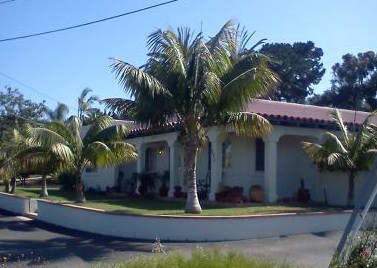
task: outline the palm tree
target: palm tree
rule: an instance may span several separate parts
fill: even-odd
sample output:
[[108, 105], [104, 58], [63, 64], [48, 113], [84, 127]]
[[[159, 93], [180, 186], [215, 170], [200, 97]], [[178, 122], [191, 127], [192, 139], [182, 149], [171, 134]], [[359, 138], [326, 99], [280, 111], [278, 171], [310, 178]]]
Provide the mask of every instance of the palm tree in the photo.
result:
[[330, 116], [335, 122], [340, 131], [339, 136], [329, 132], [324, 132], [324, 141], [321, 143], [317, 143], [303, 142], [303, 148], [310, 159], [319, 166], [320, 170], [336, 171], [335, 170], [346, 172], [348, 176], [348, 187], [347, 204], [352, 206], [354, 199], [354, 190], [355, 178], [358, 172], [370, 169], [373, 163], [374, 158], [377, 151], [377, 137], [376, 135], [377, 127], [370, 123], [370, 118], [376, 115], [376, 112], [369, 114], [360, 126], [359, 125], [356, 132], [349, 132], [342, 119], [342, 117], [339, 111], [335, 109]]
[[98, 108], [94, 108], [92, 107], [95, 102], [99, 102], [100, 101], [98, 96], [93, 96], [88, 97], [89, 93], [93, 91], [89, 88], [82, 89], [83, 90], [78, 98], [78, 113], [77, 115], [81, 120], [83, 124], [85, 123], [85, 119], [92, 114], [97, 114], [100, 112]]
[[243, 111], [244, 105], [255, 98], [266, 94], [278, 81], [277, 77], [268, 68], [269, 59], [250, 48], [245, 48], [250, 36], [229, 21], [222, 28], [217, 35], [206, 42], [201, 33], [195, 36], [189, 29], [179, 28], [177, 32], [170, 29], [166, 30], [157, 30], [150, 35], [147, 43], [150, 51], [148, 62], [139, 69], [128, 63], [117, 59], [113, 60], [112, 68], [124, 89], [134, 100], [110, 99], [104, 100], [108, 108], [112, 111], [151, 125], [161, 125], [172, 120], [177, 120], [181, 123], [180, 140], [184, 148], [185, 160], [185, 169], [188, 182], [188, 195], [185, 209], [186, 213], [201, 213], [201, 208], [197, 197], [196, 180], [196, 167], [198, 151], [205, 142], [205, 127], [212, 125], [223, 125], [230, 124], [237, 133], [262, 135], [271, 129], [269, 122], [259, 115]]
[[69, 113], [69, 109], [67, 105], [63, 103], [58, 103], [57, 107], [53, 110], [52, 110], [48, 108], [46, 109], [46, 113], [47, 115], [51, 121], [54, 120], [64, 121]]
[[82, 180], [82, 174], [85, 168], [90, 167], [104, 167], [112, 165], [119, 164], [136, 159], [137, 155], [133, 146], [124, 141], [126, 135], [128, 132], [126, 125], [114, 125], [113, 118], [106, 116], [96, 118], [92, 125], [89, 126], [86, 132], [82, 128], [82, 122], [79, 117], [73, 116], [65, 123], [57, 121], [53, 121], [42, 128], [34, 128], [30, 130], [30, 136], [32, 141], [48, 151], [52, 152], [54, 156], [61, 160], [65, 163], [63, 168], [73, 170], [76, 180], [76, 202], [85, 202]]
[[22, 160], [19, 156], [20, 152], [28, 147], [27, 139], [27, 135], [24, 131], [16, 129], [12, 129], [6, 133], [6, 137], [1, 144], [0, 149], [0, 173], [2, 176], [5, 183], [6, 192], [16, 193], [16, 186], [17, 178], [20, 173], [25, 170], [25, 166], [23, 165]]

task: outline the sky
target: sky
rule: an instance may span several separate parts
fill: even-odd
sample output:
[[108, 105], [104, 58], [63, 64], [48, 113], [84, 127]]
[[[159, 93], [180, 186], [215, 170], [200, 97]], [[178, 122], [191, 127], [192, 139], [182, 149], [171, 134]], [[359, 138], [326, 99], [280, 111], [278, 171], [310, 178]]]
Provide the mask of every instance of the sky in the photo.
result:
[[[10, 86], [19, 89], [25, 97], [36, 102], [45, 101], [50, 108], [55, 108], [58, 102], [68, 104], [71, 114], [76, 113], [78, 96], [84, 88], [88, 87], [93, 90], [92, 94], [102, 99], [112, 97], [127, 97], [110, 68], [110, 57], [115, 57], [139, 67], [147, 60], [146, 38], [154, 30], [186, 26], [198, 33], [201, 29], [206, 37], [213, 36], [231, 18], [251, 32], [255, 31], [251, 44], [265, 37], [269, 43], [288, 43], [312, 41], [325, 52], [322, 59], [326, 72], [320, 84], [315, 87], [315, 92], [320, 93], [330, 87], [330, 81], [332, 77], [331, 68], [335, 63], [342, 61], [342, 55], [349, 53], [355, 54], [367, 51], [377, 51], [377, 37], [375, 30], [377, 23], [377, 0], [318, 0], [314, 1], [300, 0], [266, 0], [262, 1], [248, 0], [179, 0], [169, 4], [101, 23], [57, 33], [0, 43], [0, 89]], [[4, 39], [62, 28], [84, 23], [132, 11], [161, 3], [167, 0], [140, 0], [136, 1], [116, 0], [13, 0], [0, 2], [0, 39]]]

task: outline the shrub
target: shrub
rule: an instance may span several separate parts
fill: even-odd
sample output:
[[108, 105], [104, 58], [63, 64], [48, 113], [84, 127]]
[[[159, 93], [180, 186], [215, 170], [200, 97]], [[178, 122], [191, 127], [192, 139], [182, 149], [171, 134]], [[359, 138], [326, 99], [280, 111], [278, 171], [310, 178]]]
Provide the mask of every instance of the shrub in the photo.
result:
[[74, 173], [71, 171], [65, 171], [58, 175], [58, 182], [63, 190], [73, 190], [75, 187], [75, 182], [76, 182]]
[[352, 243], [347, 246], [343, 255], [336, 254], [334, 255], [330, 265], [331, 268], [349, 268], [347, 267], [356, 268], [365, 268], [363, 267], [377, 268], [377, 229], [372, 225], [364, 230], [360, 231], [361, 235]]

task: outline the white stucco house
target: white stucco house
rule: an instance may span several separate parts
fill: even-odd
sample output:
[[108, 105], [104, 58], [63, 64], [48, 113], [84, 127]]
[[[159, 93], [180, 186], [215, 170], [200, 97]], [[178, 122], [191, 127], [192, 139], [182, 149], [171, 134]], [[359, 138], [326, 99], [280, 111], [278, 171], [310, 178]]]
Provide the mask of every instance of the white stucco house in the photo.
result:
[[[319, 141], [324, 131], [335, 130], [335, 125], [328, 115], [334, 109], [330, 108], [263, 100], [257, 100], [246, 107], [247, 111], [255, 112], [267, 118], [273, 124], [273, 130], [263, 138], [239, 137], [230, 130], [226, 131], [217, 127], [211, 127], [207, 129], [208, 143], [200, 152], [198, 159], [197, 172], [197, 177], [200, 187], [205, 187], [208, 192], [208, 200], [215, 200], [215, 195], [222, 185], [242, 187], [244, 196], [248, 197], [251, 186], [259, 185], [263, 190], [265, 202], [271, 203], [295, 198], [302, 182], [305, 188], [309, 190], [312, 201], [340, 205], [346, 205], [348, 181], [346, 174], [339, 172], [319, 172], [317, 166], [312, 163], [305, 154], [302, 148], [301, 141]], [[124, 190], [128, 181], [132, 180], [133, 174], [146, 172], [169, 173], [169, 197], [173, 196], [175, 186], [181, 186], [184, 192], [186, 185], [183, 169], [183, 150], [177, 139], [176, 125], [172, 124], [163, 130], [135, 128], [126, 140], [137, 148], [139, 155], [137, 161], [120, 166], [85, 172], [83, 178], [86, 189], [90, 187], [103, 190], [118, 185]], [[346, 124], [351, 125], [355, 122], [360, 124], [368, 114], [364, 112], [357, 112], [346, 110], [340, 110]], [[359, 193], [364, 177], [362, 173], [356, 178], [356, 198]]]

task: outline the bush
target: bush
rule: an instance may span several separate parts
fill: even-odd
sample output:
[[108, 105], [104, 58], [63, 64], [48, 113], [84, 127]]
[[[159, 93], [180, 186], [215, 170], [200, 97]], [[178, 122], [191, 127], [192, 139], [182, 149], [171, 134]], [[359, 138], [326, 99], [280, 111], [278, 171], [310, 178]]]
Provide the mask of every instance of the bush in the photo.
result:
[[63, 190], [73, 190], [75, 187], [75, 176], [73, 172], [71, 171], [66, 171], [60, 174], [59, 174], [58, 178], [58, 182]]
[[339, 257], [339, 253], [334, 255], [330, 265], [331, 268], [365, 268], [363, 267], [377, 268], [377, 231], [376, 227], [370, 226], [364, 230], [360, 231], [361, 235], [352, 243], [347, 246], [343, 255]]

